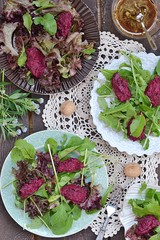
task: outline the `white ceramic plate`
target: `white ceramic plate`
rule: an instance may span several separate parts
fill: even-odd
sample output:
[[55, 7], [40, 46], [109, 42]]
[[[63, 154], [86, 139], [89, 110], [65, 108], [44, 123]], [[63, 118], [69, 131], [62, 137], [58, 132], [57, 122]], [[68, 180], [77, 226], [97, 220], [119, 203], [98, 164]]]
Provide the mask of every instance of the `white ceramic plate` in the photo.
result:
[[[155, 137], [149, 136], [150, 141], [150, 145], [148, 150], [144, 150], [142, 146], [139, 142], [134, 142], [129, 139], [125, 139], [122, 132], [116, 132], [112, 129], [110, 127], [106, 127], [105, 123], [101, 122], [98, 117], [101, 111], [97, 99], [98, 99], [98, 95], [95, 91], [104, 83], [105, 79], [105, 78], [102, 73], [98, 73], [98, 81], [95, 81], [94, 84], [91, 94], [90, 107], [91, 105], [91, 114], [93, 118], [93, 121], [96, 127], [98, 132], [102, 135], [102, 138], [108, 142], [112, 147], [116, 147], [120, 152], [125, 152], [131, 155], [134, 154], [139, 155], [137, 156], [142, 156], [143, 154], [150, 155], [156, 152], [160, 152], [160, 137]], [[157, 56], [152, 53], [149, 54], [142, 52], [134, 55], [138, 56], [140, 58], [142, 62], [143, 68], [148, 70], [152, 73], [157, 63], [160, 58], [160, 56]], [[104, 69], [116, 69], [114, 70], [118, 69], [119, 65], [124, 62], [127, 62], [124, 56], [122, 56], [118, 59], [113, 60], [111, 64], [104, 67]]]
[[[83, 210], [81, 217], [76, 221], [74, 221], [72, 227], [66, 234], [62, 235], [55, 235], [43, 225], [41, 228], [35, 229], [31, 229], [26, 225], [30, 223], [30, 218], [25, 213], [25, 225], [23, 226], [24, 219], [23, 216], [23, 211], [15, 206], [15, 201], [14, 188], [12, 184], [9, 185], [9, 186], [1, 190], [1, 193], [2, 199], [6, 209], [10, 215], [21, 227], [25, 227], [26, 230], [40, 236], [45, 237], [54, 238], [58, 238], [71, 235], [76, 233], [80, 231], [85, 228], [87, 228], [96, 217], [98, 214], [98, 212], [93, 214], [87, 214]], [[49, 130], [44, 130], [46, 131], [41, 131], [31, 135], [25, 138], [28, 142], [32, 144], [36, 149], [39, 149], [43, 147], [46, 140], [47, 139], [51, 137], [55, 139], [59, 144], [62, 139], [63, 134], [66, 133], [69, 141], [70, 137], [74, 136], [75, 134], [68, 133], [63, 131]], [[15, 164], [13, 163], [9, 154], [6, 159], [3, 165], [1, 173], [1, 186], [5, 186], [8, 183], [14, 179], [14, 177], [11, 172], [12, 171], [12, 167], [15, 167]], [[103, 167], [100, 168], [96, 170], [96, 179], [94, 183], [95, 185], [100, 183], [103, 189], [102, 192], [102, 195], [106, 190], [108, 186], [108, 178], [105, 165], [103, 164]], [[100, 163], [101, 164], [104, 163], [102, 159]]]
[[[141, 198], [138, 192], [139, 192], [140, 186], [141, 188], [141, 183], [137, 183], [137, 184], [132, 185], [128, 190], [124, 199], [122, 211], [119, 215], [120, 220], [125, 230], [125, 234], [130, 227], [136, 223], [135, 218], [135, 216], [133, 212], [132, 211], [131, 205], [128, 204], [129, 199], [136, 199]], [[147, 188], [153, 188], [159, 191], [160, 191], [160, 186], [153, 185], [151, 184], [147, 184]], [[145, 192], [145, 190], [143, 194], [142, 195], [142, 199], [143, 197]], [[129, 238], [126, 238], [126, 240], [129, 240]]]

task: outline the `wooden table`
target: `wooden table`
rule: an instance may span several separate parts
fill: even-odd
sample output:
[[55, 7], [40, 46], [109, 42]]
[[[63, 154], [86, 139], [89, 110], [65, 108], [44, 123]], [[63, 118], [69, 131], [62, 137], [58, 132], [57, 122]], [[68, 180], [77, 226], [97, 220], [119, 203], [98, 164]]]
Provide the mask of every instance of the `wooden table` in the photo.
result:
[[[0, 240], [4, 239], [7, 240], [44, 240], [49, 238], [44, 238], [37, 236], [35, 236], [29, 232], [25, 231], [12, 220], [9, 215], [6, 211], [1, 200], [0, 201]], [[90, 7], [97, 19], [100, 32], [101, 31], [109, 31], [114, 34], [122, 40], [126, 38], [120, 34], [116, 29], [112, 21], [111, 14], [111, 8], [112, 0], [84, 0], [85, 3]], [[24, 118], [24, 123], [28, 128], [28, 132], [20, 136], [21, 138], [25, 137], [29, 134], [45, 129], [42, 120], [41, 116], [34, 114], [30, 114]], [[14, 143], [15, 139], [10, 139], [12, 140], [3, 141], [2, 136], [0, 136], [0, 170], [7, 155], [12, 148]], [[74, 235], [60, 239], [67, 240], [71, 240], [75, 239], [80, 240], [91, 240], [96, 238], [95, 234], [89, 228], [86, 230], [84, 230]], [[123, 229], [121, 228], [117, 235], [108, 240], [124, 240]], [[139, 42], [143, 43], [144, 47], [146, 48], [147, 52], [152, 52], [148, 43], [147, 40], [140, 40]], [[157, 55], [160, 54], [160, 39], [157, 37], [156, 41], [158, 45], [158, 49], [156, 53]], [[48, 101], [48, 97], [44, 97], [45, 101], [41, 108], [42, 109], [44, 108], [44, 104]], [[12, 91], [16, 89], [16, 87], [12, 85], [8, 91]], [[158, 171], [160, 177], [160, 168]]]

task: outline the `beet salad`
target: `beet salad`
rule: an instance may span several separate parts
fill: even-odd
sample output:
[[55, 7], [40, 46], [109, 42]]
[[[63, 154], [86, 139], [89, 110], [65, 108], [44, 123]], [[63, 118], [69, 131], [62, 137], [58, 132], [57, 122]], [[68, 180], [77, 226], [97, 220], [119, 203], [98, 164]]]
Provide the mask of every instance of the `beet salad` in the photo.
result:
[[14, 70], [19, 68], [20, 78], [29, 84], [34, 86], [35, 80], [48, 92], [52, 92], [54, 90], [60, 89], [62, 85], [62, 81], [66, 78], [74, 76], [77, 72], [77, 70], [82, 70], [81, 58], [90, 59], [93, 52], [95, 52], [94, 46], [94, 42], [89, 43], [85, 38], [83, 31], [84, 22], [77, 11], [72, 7], [72, 3], [68, 0], [48, 0], [44, 1], [40, 0], [26, 0], [24, 1], [14, 0], [5, 1], [1, 17], [0, 36], [0, 54], [6, 54], [8, 65], [10, 69]]
[[159, 240], [160, 238], [160, 192], [155, 189], [151, 188], [147, 188], [147, 184], [145, 183], [146, 182], [142, 183], [140, 188], [139, 191], [139, 198], [137, 199], [130, 199], [129, 202], [132, 208], [132, 211], [135, 215], [135, 219], [136, 223], [127, 230], [126, 235], [127, 239], [130, 240]]
[[107, 127], [111, 128], [117, 132], [123, 132], [125, 138], [127, 138], [132, 141], [138, 141], [142, 146], [144, 150], [148, 149], [150, 145], [150, 136], [154, 136], [159, 137], [160, 135], [160, 66], [160, 60], [158, 56], [152, 73], [147, 69], [143, 69], [143, 65], [141, 59], [137, 56], [131, 53], [127, 55], [125, 52], [122, 52], [124, 60], [116, 69], [104, 69], [100, 71], [106, 79], [100, 86], [97, 90], [98, 98], [98, 103], [101, 109], [99, 116], [99, 120], [105, 123]]
[[[38, 227], [45, 225], [54, 235], [61, 235], [66, 233], [71, 229], [73, 222], [77, 220], [81, 217], [82, 211], [91, 214], [99, 211], [103, 207], [106, 202], [109, 190], [103, 189], [99, 182], [95, 184], [97, 169], [104, 166], [103, 159], [100, 154], [94, 151], [95, 143], [91, 142], [88, 138], [82, 139], [77, 136], [67, 137], [69, 136], [63, 133], [60, 144], [54, 138], [48, 138], [40, 149], [36, 150], [33, 145], [22, 139], [17, 140], [11, 152], [11, 158], [15, 166], [13, 167], [12, 172], [14, 179], [13, 184], [15, 189], [13, 193], [15, 197], [15, 206], [21, 209], [22, 213], [30, 218], [30, 225], [27, 225], [30, 229], [37, 228], [37, 220], [38, 222]], [[23, 225], [25, 224], [25, 219]]]

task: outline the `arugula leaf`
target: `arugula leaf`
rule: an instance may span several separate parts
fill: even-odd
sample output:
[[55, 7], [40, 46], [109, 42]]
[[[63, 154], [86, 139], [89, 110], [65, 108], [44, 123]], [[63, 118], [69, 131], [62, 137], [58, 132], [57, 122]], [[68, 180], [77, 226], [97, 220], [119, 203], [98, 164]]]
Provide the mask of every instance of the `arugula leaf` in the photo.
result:
[[112, 88], [111, 83], [107, 84], [108, 83], [104, 84], [95, 91], [101, 96], [103, 95], [107, 95], [106, 96], [111, 94], [112, 90]]
[[160, 233], [159, 233], [155, 235], [154, 235], [149, 238], [149, 240], [159, 240], [160, 238]]
[[70, 153], [71, 153], [79, 147], [79, 144], [78, 146], [74, 146], [69, 148], [65, 148], [64, 150], [58, 152], [58, 155], [61, 160]]
[[107, 80], [111, 80], [112, 79], [114, 74], [119, 71], [117, 70], [106, 70], [102, 69], [100, 70], [103, 75], [104, 75]]
[[104, 194], [100, 202], [101, 206], [104, 206], [105, 205], [109, 195], [113, 190], [113, 187], [111, 186], [110, 185]]
[[126, 69], [120, 69], [118, 72], [121, 77], [125, 79], [131, 79], [132, 80], [133, 79], [133, 75], [131, 71]]
[[51, 225], [51, 211], [47, 211], [42, 217], [43, 221], [49, 226]]
[[27, 58], [26, 51], [23, 45], [22, 51], [18, 59], [18, 65], [19, 67], [23, 67], [25, 65]]
[[108, 126], [116, 130], [116, 131], [120, 131], [121, 130], [119, 122], [119, 119], [118, 118], [113, 116], [114, 115], [105, 115], [105, 113], [100, 113], [99, 115], [99, 119], [103, 121], [106, 125], [107, 126]]
[[57, 153], [58, 149], [58, 143], [52, 138], [48, 138], [45, 143], [45, 146], [44, 147], [46, 152], [48, 152], [48, 143], [50, 145], [51, 151], [53, 155]]
[[72, 136], [65, 147], [66, 148], [73, 147], [74, 146], [78, 146], [82, 144], [83, 140], [83, 139], [77, 136]]
[[98, 103], [101, 109], [105, 112], [107, 109], [107, 104], [105, 98], [99, 97], [98, 98]]
[[91, 150], [91, 149], [95, 148], [96, 144], [93, 142], [88, 139], [90, 138], [81, 139], [81, 138], [77, 136], [72, 136], [74, 137], [71, 137], [64, 150], [58, 154], [60, 158], [62, 158], [66, 156], [70, 153], [74, 151], [75, 150], [82, 154], [83, 151], [85, 151], [85, 149]]
[[155, 228], [155, 231], [156, 233], [160, 233], [160, 226], [159, 226]]
[[147, 84], [150, 80], [151, 76], [151, 74], [149, 70], [140, 69], [139, 72], [140, 75], [139, 78], [141, 81], [143, 86], [144, 83], [146, 86], [146, 82]]
[[49, 199], [48, 198], [48, 194], [45, 188], [46, 187], [44, 183], [34, 194], [35, 195], [45, 198]]
[[43, 224], [43, 222], [37, 217], [33, 218], [35, 219], [31, 219], [31, 223], [26, 225], [28, 226], [27, 227], [31, 229], [36, 229], [40, 228]]
[[85, 54], [89, 55], [94, 53], [96, 50], [93, 48], [87, 48], [89, 49], [84, 49], [82, 52]]
[[22, 153], [20, 149], [16, 148], [13, 148], [11, 152], [11, 158], [14, 163], [18, 163], [16, 162], [23, 160], [24, 158]]
[[[151, 105], [151, 103], [148, 97], [149, 96], [146, 96], [143, 92], [139, 92], [139, 96], [140, 94], [139, 98], [140, 102], [144, 105], [140, 105], [141, 108], [144, 108], [148, 106], [149, 108]], [[149, 109], [154, 111], [152, 107], [152, 110], [151, 108]], [[145, 110], [144, 113], [145, 115]]]
[[31, 15], [27, 12], [23, 15], [23, 23], [26, 28], [31, 35], [31, 31], [32, 23], [33, 23]]
[[113, 114], [117, 112], [124, 111], [126, 112], [128, 107], [130, 107], [131, 104], [127, 101], [126, 103], [123, 103], [118, 106], [116, 106], [112, 108], [107, 108], [105, 112], [105, 115], [109, 115]]
[[53, 15], [49, 13], [47, 13], [42, 17], [35, 17], [34, 20], [34, 24], [36, 25], [41, 24], [47, 32], [51, 35], [55, 35], [55, 34], [57, 31], [57, 25], [56, 20], [55, 20]]
[[87, 150], [91, 150], [95, 148], [96, 147], [96, 143], [92, 141], [90, 141], [90, 139], [86, 137], [86, 138], [83, 139], [81, 144], [80, 145], [77, 150], [81, 153], [87, 149]]
[[35, 161], [36, 150], [35, 149], [32, 144], [29, 144], [26, 140], [20, 139], [16, 141], [14, 145], [15, 147], [12, 149], [11, 154], [12, 161], [14, 162], [18, 161], [16, 159], [16, 155], [18, 160], [19, 159], [22, 157], [21, 161], [23, 159], [24, 159], [31, 163]]
[[18, 208], [23, 209], [24, 204], [23, 203], [21, 199], [20, 199], [16, 193], [15, 194], [15, 198], [16, 198], [15, 202], [15, 206]]
[[119, 65], [119, 69], [124, 68], [124, 67], [127, 68], [131, 69], [131, 66], [128, 64], [124, 62]]
[[147, 150], [149, 147], [150, 141], [148, 137], [147, 139], [143, 139], [141, 142], [144, 150]]
[[66, 134], [63, 134], [62, 138], [60, 142], [61, 148], [64, 149], [67, 142], [67, 138], [68, 139]]
[[141, 134], [146, 124], [146, 120], [143, 114], [138, 115], [135, 119], [134, 118], [130, 126], [131, 135], [135, 137], [139, 137]]
[[160, 205], [160, 192], [156, 192], [155, 194], [155, 198], [159, 203]]
[[36, 150], [33, 146], [33, 145], [29, 143], [25, 140], [21, 139], [17, 140], [16, 139], [15, 146], [16, 147], [21, 150], [21, 151], [23, 155], [26, 159], [33, 159], [35, 158]]
[[81, 216], [81, 214], [82, 210], [76, 205], [75, 204], [71, 211], [72, 215], [74, 220], [78, 220]]
[[156, 191], [156, 189], [148, 188], [146, 190], [145, 199], [148, 200], [153, 199], [155, 195]]
[[63, 234], [64, 234], [71, 228], [73, 221], [73, 219], [70, 213], [69, 209], [70, 209], [68, 204], [64, 202], [62, 202], [59, 206], [54, 209], [54, 213], [55, 212], [51, 217], [51, 228], [54, 234], [58, 235]]
[[62, 196], [60, 195], [53, 195], [48, 198], [48, 202], [51, 203], [56, 201]]
[[138, 193], [141, 195], [144, 190], [146, 190], [147, 186], [146, 182], [143, 182], [141, 185], [141, 186]]

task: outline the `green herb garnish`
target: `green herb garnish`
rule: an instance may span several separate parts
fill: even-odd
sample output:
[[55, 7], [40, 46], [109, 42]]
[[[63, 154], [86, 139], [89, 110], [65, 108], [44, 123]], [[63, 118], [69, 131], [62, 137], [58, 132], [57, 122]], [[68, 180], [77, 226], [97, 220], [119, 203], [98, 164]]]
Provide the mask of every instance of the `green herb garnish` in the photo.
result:
[[36, 25], [41, 24], [47, 32], [51, 35], [55, 35], [57, 31], [57, 27], [56, 20], [55, 20], [53, 15], [49, 13], [46, 14], [42, 17], [35, 17], [34, 20], [34, 24]]
[[25, 132], [28, 130], [27, 129], [23, 124], [19, 122], [19, 118], [23, 117], [27, 112], [34, 112], [38, 114], [39, 114], [39, 103], [44, 99], [37, 99], [29, 98], [29, 93], [24, 93], [19, 90], [14, 91], [11, 95], [7, 94], [6, 90], [6, 86], [11, 83], [6, 83], [4, 80], [4, 70], [1, 70], [0, 75], [0, 126], [0, 130], [4, 138], [5, 139], [11, 137], [16, 137], [16, 136], [21, 134], [21, 132]]
[[21, 53], [18, 59], [18, 65], [19, 67], [23, 67], [25, 65], [27, 58], [26, 51], [24, 47], [24, 45]]
[[33, 23], [31, 15], [27, 12], [23, 15], [23, 23], [26, 28], [31, 35], [31, 31], [32, 23]]

